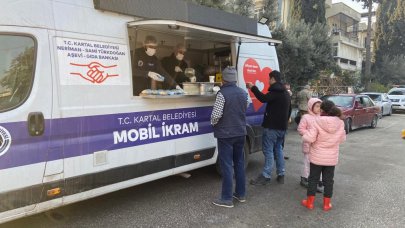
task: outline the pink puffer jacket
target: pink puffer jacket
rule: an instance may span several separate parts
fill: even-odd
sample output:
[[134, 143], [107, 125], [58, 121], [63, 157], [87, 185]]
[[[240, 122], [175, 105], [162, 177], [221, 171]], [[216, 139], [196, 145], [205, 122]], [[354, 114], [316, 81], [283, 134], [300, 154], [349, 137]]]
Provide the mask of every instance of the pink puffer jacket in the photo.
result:
[[346, 140], [346, 134], [344, 130], [344, 123], [339, 117], [329, 116], [321, 116], [315, 118], [315, 122], [311, 126], [310, 130], [303, 135], [303, 141], [311, 143], [310, 148], [309, 158], [311, 163], [318, 165], [327, 166], [333, 166], [337, 165], [338, 161], [339, 151], [339, 145]]
[[[303, 116], [300, 121], [299, 125], [297, 129], [299, 133], [301, 136], [305, 134], [310, 128], [311, 124], [313, 124], [315, 120], [315, 117], [321, 115], [319, 114], [315, 114], [312, 109], [313, 109], [314, 104], [318, 102], [320, 103], [322, 102], [320, 99], [316, 98], [311, 98], [308, 102], [308, 114], [303, 115]], [[307, 142], [303, 142], [302, 145], [302, 152], [305, 153], [309, 153], [310, 145], [311, 144]]]

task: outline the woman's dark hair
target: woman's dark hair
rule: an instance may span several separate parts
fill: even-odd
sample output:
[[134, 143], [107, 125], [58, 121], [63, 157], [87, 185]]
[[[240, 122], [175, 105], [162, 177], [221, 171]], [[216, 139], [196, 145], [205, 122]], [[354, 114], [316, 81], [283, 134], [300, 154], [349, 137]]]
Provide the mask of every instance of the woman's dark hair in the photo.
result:
[[328, 116], [334, 116], [341, 117], [342, 115], [342, 114], [341, 110], [337, 107], [336, 106], [332, 101], [326, 100], [321, 103], [321, 107], [320, 107], [324, 113]]

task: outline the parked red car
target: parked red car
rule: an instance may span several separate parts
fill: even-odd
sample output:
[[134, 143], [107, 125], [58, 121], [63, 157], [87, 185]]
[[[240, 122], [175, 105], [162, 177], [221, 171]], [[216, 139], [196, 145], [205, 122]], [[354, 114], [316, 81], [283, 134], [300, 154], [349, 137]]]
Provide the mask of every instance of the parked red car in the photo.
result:
[[326, 95], [320, 98], [322, 100], [329, 100], [335, 103], [342, 111], [344, 115], [345, 127], [346, 133], [349, 133], [353, 129], [367, 126], [368, 127], [375, 128], [379, 119], [380, 108], [366, 95], [346, 94], [340, 95]]

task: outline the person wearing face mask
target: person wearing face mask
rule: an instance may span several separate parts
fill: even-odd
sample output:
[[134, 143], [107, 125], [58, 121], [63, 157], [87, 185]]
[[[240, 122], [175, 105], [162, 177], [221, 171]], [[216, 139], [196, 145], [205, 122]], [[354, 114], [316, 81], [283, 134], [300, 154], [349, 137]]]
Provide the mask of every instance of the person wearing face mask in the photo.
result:
[[161, 65], [157, 57], [155, 56], [157, 48], [157, 39], [153, 36], [146, 36], [145, 40], [142, 48], [135, 49], [135, 53], [133, 67], [133, 95], [136, 96], [140, 94], [142, 90], [149, 89], [182, 89], [177, 84], [173, 78], [167, 73]]
[[189, 66], [188, 65], [184, 60], [184, 55], [186, 51], [186, 49], [184, 45], [180, 43], [179, 42], [174, 49], [172, 54], [162, 59], [162, 65], [165, 70], [169, 73], [176, 82], [176, 83], [181, 84], [181, 83], [190, 81], [190, 80], [184, 73], [185, 69]]

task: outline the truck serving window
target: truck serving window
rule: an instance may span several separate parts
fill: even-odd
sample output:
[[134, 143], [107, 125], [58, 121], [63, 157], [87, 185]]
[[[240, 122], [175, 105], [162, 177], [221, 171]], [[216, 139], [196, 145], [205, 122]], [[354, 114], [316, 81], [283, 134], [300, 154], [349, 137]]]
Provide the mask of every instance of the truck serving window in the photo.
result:
[[[167, 20], [146, 20], [142, 21], [128, 22], [128, 31], [131, 50], [131, 55], [133, 94], [135, 96], [152, 93], [153, 94], [169, 94], [173, 93], [172, 89], [177, 85], [185, 87], [195, 87], [195, 84], [209, 82], [214, 78], [217, 83], [221, 81], [221, 70], [228, 66], [237, 64], [237, 45], [243, 43], [280, 43], [282, 42], [266, 37], [250, 35], [183, 22]], [[159, 78], [164, 81], [159, 83]]]
[[[229, 42], [225, 42], [213, 40], [202, 40], [194, 37], [175, 34], [163, 33], [160, 31], [140, 30], [133, 31], [131, 38], [131, 60], [133, 79], [134, 95], [137, 96], [145, 89], [158, 90], [162, 92], [174, 89], [178, 85], [183, 88], [183, 83], [194, 82], [209, 82], [209, 76], [214, 76], [227, 66], [231, 64], [231, 46]], [[149, 78], [149, 72], [157, 73], [165, 78], [163, 82], [157, 82], [153, 83]]]
[[34, 72], [35, 52], [35, 41], [30, 37], [15, 35], [0, 34], [0, 112], [3, 112], [15, 108], [24, 102], [28, 96], [32, 85]]

